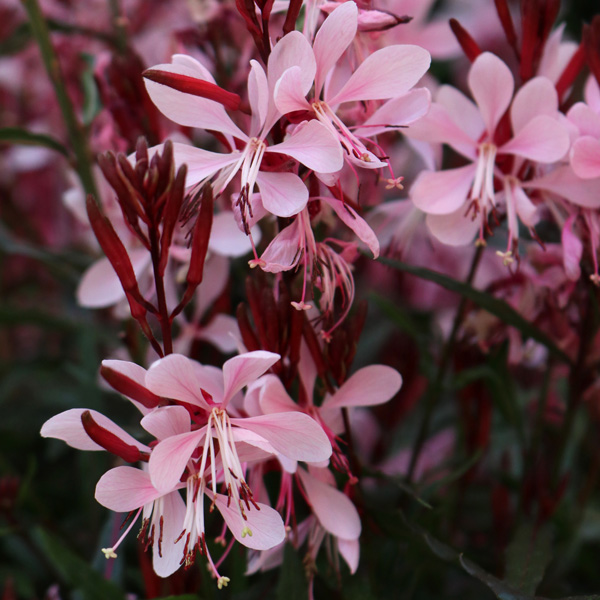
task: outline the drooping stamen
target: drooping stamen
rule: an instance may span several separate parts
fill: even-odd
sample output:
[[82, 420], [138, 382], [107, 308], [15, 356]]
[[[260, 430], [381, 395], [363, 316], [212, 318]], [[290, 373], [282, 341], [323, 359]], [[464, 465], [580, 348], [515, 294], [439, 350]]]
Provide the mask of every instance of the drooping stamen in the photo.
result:
[[137, 511], [134, 518], [132, 518], [130, 523], [127, 528], [119, 538], [117, 542], [110, 548], [102, 548], [101, 550], [107, 559], [113, 559], [117, 558], [116, 550], [125, 538], [132, 528], [134, 524], [137, 520], [142, 510], [141, 506]]

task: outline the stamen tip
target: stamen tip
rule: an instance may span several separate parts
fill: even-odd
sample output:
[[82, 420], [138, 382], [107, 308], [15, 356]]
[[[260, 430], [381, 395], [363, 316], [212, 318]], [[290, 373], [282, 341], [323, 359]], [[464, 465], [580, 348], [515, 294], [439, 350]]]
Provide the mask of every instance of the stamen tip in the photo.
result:
[[117, 555], [112, 547], [110, 548], [102, 548], [101, 550], [105, 556], [106, 559], [116, 559]]

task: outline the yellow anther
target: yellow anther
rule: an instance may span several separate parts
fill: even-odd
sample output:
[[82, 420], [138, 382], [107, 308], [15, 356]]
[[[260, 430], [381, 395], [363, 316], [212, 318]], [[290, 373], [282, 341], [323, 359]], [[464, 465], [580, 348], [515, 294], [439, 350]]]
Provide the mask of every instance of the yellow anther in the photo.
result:
[[244, 527], [241, 534], [242, 538], [246, 537], [246, 535], [252, 537], [252, 532], [248, 526], [244, 526]]
[[219, 590], [223, 588], [223, 587], [227, 587], [228, 583], [230, 582], [230, 578], [224, 576], [220, 576], [217, 581], [217, 585]]
[[117, 558], [117, 554], [115, 552], [113, 548], [103, 548], [101, 549], [104, 554], [106, 559], [111, 559], [109, 558], [115, 559]]

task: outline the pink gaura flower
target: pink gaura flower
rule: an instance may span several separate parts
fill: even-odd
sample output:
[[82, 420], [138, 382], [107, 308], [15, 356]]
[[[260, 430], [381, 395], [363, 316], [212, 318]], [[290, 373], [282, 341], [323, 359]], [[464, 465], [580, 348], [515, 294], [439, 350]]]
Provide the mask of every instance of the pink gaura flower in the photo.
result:
[[[289, 156], [311, 169], [332, 172], [339, 170], [343, 163], [341, 150], [328, 129], [317, 122], [300, 123], [283, 142], [269, 146], [266, 140], [271, 128], [280, 116], [272, 100], [273, 81], [289, 63], [290, 57], [275, 47], [270, 55], [267, 75], [257, 61], [252, 60], [248, 84], [248, 95], [252, 113], [249, 135], [244, 133], [230, 118], [221, 104], [207, 99], [191, 95], [152, 81], [146, 81], [146, 86], [152, 100], [163, 114], [179, 124], [222, 133], [233, 150], [225, 155], [181, 144], [174, 144], [174, 154], [177, 167], [184, 163], [188, 165], [187, 186], [202, 185], [217, 175], [212, 184], [216, 194], [222, 193], [238, 172], [242, 174], [238, 202], [244, 223], [252, 216], [251, 200], [256, 185], [260, 191], [262, 205], [269, 213], [287, 218], [302, 210], [308, 199], [308, 190], [297, 174], [290, 172], [277, 172], [260, 170], [265, 153]], [[153, 70], [184, 76], [204, 81], [215, 82], [209, 72], [197, 61], [190, 56], [174, 55], [172, 64], [157, 65]], [[241, 149], [236, 149], [236, 139]]]
[[[483, 244], [488, 217], [497, 207], [495, 179], [503, 175], [497, 166], [497, 156], [506, 155], [514, 157], [513, 172], [517, 172], [526, 162], [549, 164], [560, 160], [568, 150], [570, 142], [567, 130], [560, 120], [556, 92], [551, 82], [542, 76], [532, 79], [519, 90], [513, 100], [514, 80], [509, 68], [493, 54], [485, 52], [475, 60], [470, 70], [468, 80], [475, 104], [454, 88], [444, 85], [438, 90], [437, 99], [427, 116], [413, 126], [407, 134], [423, 141], [448, 144], [470, 162], [466, 166], [437, 172], [425, 171], [418, 177], [411, 189], [411, 199], [417, 207], [428, 214], [427, 223], [434, 235], [446, 244], [461, 245], [470, 242], [478, 232], [478, 241]], [[505, 200], [513, 237], [517, 214], [528, 226], [533, 223], [532, 204], [512, 178], [505, 180]], [[509, 105], [513, 136], [507, 142], [498, 142], [498, 126]]]
[[567, 118], [577, 128], [579, 135], [572, 145], [570, 156], [571, 165], [577, 176], [586, 179], [592, 179], [600, 177], [600, 87], [594, 77], [590, 75], [585, 87], [585, 103], [579, 102], [572, 106], [567, 114]]
[[[381, 168], [387, 164], [366, 147], [362, 140], [393, 128], [408, 125], [424, 115], [428, 110], [430, 99], [429, 92], [424, 89], [410, 91], [430, 66], [430, 54], [419, 46], [395, 45], [380, 49], [367, 57], [342, 85], [330, 74], [355, 38], [358, 24], [358, 10], [355, 2], [343, 2], [329, 15], [317, 33], [313, 45], [299, 32], [292, 32], [284, 37], [277, 45], [285, 48], [285, 52], [293, 56], [296, 62], [282, 74], [275, 86], [275, 104], [282, 114], [305, 110], [326, 127], [339, 141], [346, 153], [346, 157], [352, 164], [367, 168]], [[392, 99], [372, 114], [354, 134], [337, 114], [338, 108], [343, 103], [387, 99]], [[315, 83], [310, 102], [306, 99]]]

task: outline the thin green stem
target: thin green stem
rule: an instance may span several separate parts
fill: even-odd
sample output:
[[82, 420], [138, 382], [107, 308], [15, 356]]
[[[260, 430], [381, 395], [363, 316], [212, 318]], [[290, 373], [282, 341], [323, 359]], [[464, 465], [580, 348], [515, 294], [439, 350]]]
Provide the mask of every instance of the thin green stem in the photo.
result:
[[[452, 358], [459, 330], [461, 326], [468, 303], [467, 298], [462, 297], [455, 316], [451, 333], [445, 345], [435, 378], [426, 395], [424, 412], [413, 450], [406, 479], [407, 484], [412, 481], [417, 463], [424, 444], [428, 436], [434, 410], [441, 396], [444, 379]], [[470, 285], [473, 280], [483, 252], [483, 246], [478, 246], [475, 252], [467, 278], [466, 283]]]
[[55, 91], [56, 96], [66, 127], [69, 141], [75, 157], [75, 167], [86, 194], [92, 194], [97, 200], [98, 196], [92, 170], [92, 161], [84, 129], [76, 114], [74, 107], [69, 97], [60, 69], [57, 56], [51, 42], [47, 24], [39, 6], [38, 0], [21, 0], [28, 14], [32, 32], [41, 52], [44, 65]]

